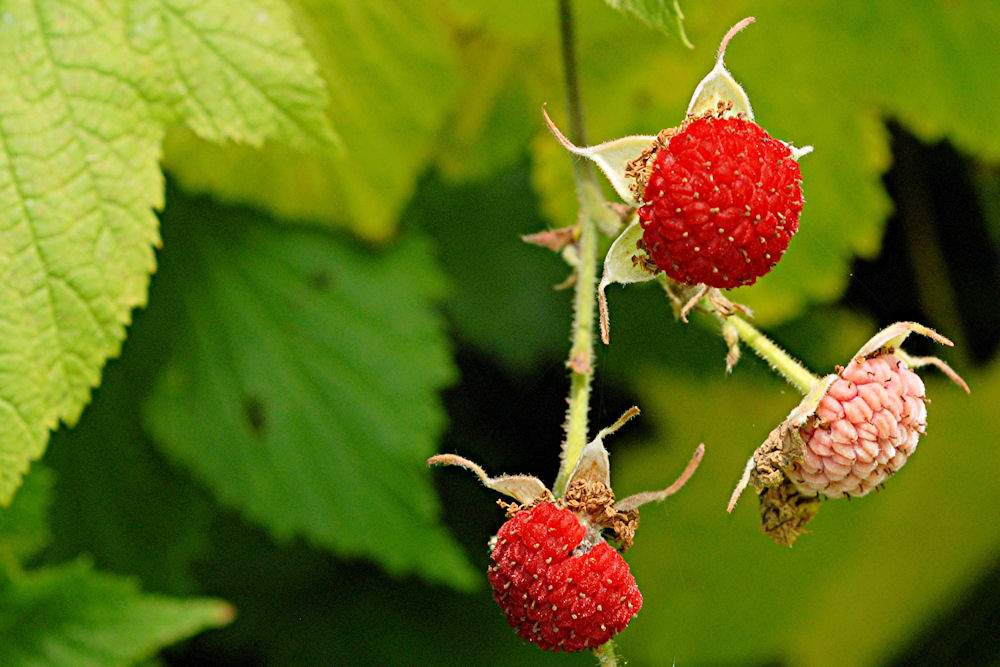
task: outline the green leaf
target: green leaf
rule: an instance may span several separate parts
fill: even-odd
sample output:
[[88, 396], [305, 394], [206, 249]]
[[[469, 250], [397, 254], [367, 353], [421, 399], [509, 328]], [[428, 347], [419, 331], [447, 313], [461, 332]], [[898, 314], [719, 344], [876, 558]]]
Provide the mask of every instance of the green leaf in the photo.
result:
[[412, 194], [415, 182], [433, 149], [455, 89], [456, 65], [446, 25], [440, 21], [432, 4], [390, 0], [374, 3], [358, 3], [345, 0], [295, 0], [291, 6], [330, 89], [329, 118], [341, 133], [343, 150], [306, 155], [282, 146], [268, 145], [261, 154], [248, 148], [212, 146], [195, 140], [190, 134], [172, 133], [166, 145], [166, 164], [186, 190], [212, 193], [230, 202], [245, 202], [261, 206], [285, 218], [318, 221], [325, 225], [345, 226], [366, 239], [383, 240], [395, 234], [399, 211]]
[[[780, 548], [761, 532], [757, 501], [750, 492], [729, 516], [725, 504], [742, 471], [742, 463], [800, 399], [747, 354], [730, 377], [699, 375], [695, 392], [690, 374], [647, 365], [633, 380], [642, 393], [641, 405], [656, 433], [650, 439], [613, 455], [612, 475], [617, 494], [624, 495], [661, 485], [665, 470], [679, 469], [697, 442], [706, 442], [705, 460], [686, 487], [659, 507], [644, 508], [636, 543], [626, 556], [647, 603], [621, 640], [622, 652], [640, 664], [661, 664], [663, 655], [676, 656], [677, 663], [718, 664], [774, 662], [805, 665], [886, 664], [898, 647], [921, 632], [994, 559], [1000, 526], [984, 519], [1000, 501], [1000, 459], [982, 454], [983, 433], [996, 430], [974, 416], [989, 414], [1000, 398], [1000, 368], [965, 376], [973, 390], [970, 396], [933, 369], [921, 371], [929, 399], [927, 431], [913, 456], [879, 493], [850, 501], [827, 501], [793, 548]], [[830, 334], [802, 328], [797, 338], [818, 337], [816, 353], [842, 365], [873, 331], [847, 318]], [[726, 627], [726, 642], [717, 642], [718, 626]]]
[[433, 307], [443, 288], [425, 243], [414, 237], [383, 253], [365, 251], [323, 233], [272, 224], [249, 213], [176, 198], [168, 210], [164, 229], [176, 224], [174, 255], [164, 255], [163, 270], [182, 300], [173, 322], [177, 336], [172, 357], [156, 382], [147, 412], [150, 431], [169, 454], [186, 466], [222, 499], [284, 540], [300, 534], [342, 555], [375, 558], [392, 573], [417, 572], [427, 578], [462, 587], [472, 587], [478, 579], [447, 532], [437, 524], [437, 500], [424, 462], [434, 451], [445, 420], [437, 392], [454, 378], [441, 320]]
[[[266, 135], [289, 140], [301, 135], [331, 136], [314, 108], [323, 104], [319, 87], [288, 71], [287, 86], [279, 71], [290, 66], [309, 68], [307, 58], [287, 58], [295, 39], [286, 20], [283, 28], [261, 31], [265, 39], [256, 43], [246, 21], [277, 16], [274, 2], [219, 1], [192, 11], [180, 3], [38, 2], [18, 0], [4, 4], [0, 17], [0, 274], [0, 372], [5, 379], [0, 388], [0, 504], [8, 503], [30, 463], [42, 454], [49, 433], [60, 422], [75, 424], [106, 359], [118, 353], [133, 308], [144, 304], [159, 235], [153, 209], [163, 204], [162, 180], [158, 165], [163, 122], [179, 116], [210, 136], [259, 142]], [[226, 26], [247, 28], [239, 35], [224, 34]], [[243, 87], [225, 66], [238, 70]], [[209, 93], [202, 84], [225, 87]], [[260, 103], [263, 92], [273, 105]]]
[[317, 67], [295, 31], [288, 5], [281, 0], [226, 0], [207, 4], [191, 0], [145, 0], [127, 3], [125, 25], [132, 49], [151, 60], [157, 78], [138, 82], [147, 98], [164, 104], [198, 135], [215, 142], [231, 140], [259, 148], [267, 138], [300, 148], [330, 148], [337, 140], [325, 115], [327, 97], [323, 82], [316, 72]]
[[0, 196], [3, 233], [0, 244], [0, 319], [5, 323], [0, 333], [0, 370], [7, 379], [0, 388], [0, 502], [8, 503], [30, 461], [41, 456], [49, 431], [60, 420], [75, 422], [107, 357], [117, 353], [132, 308], [144, 302], [149, 272], [154, 268], [153, 245], [159, 241], [152, 207], [162, 203], [156, 159], [159, 130], [139, 93], [107, 61], [110, 56], [128, 54], [120, 24], [100, 5], [79, 6], [17, 2], [5, 5], [0, 24]]
[[23, 487], [10, 507], [0, 509], [0, 554], [8, 554], [22, 562], [36, 554], [48, 545], [50, 539], [49, 520], [49, 508], [51, 501], [52, 473], [48, 468], [36, 465], [24, 479]]
[[151, 656], [160, 648], [209, 628], [225, 625], [233, 619], [234, 609], [223, 601], [203, 598], [182, 600], [143, 594], [132, 581], [96, 572], [83, 560], [68, 565], [25, 572], [3, 569], [0, 576], [0, 664], [25, 666], [70, 666], [74, 667], [126, 665]]
[[683, 22], [684, 17], [681, 11], [677, 0], [606, 0], [608, 5], [620, 11], [631, 13], [646, 24], [663, 32], [677, 39], [688, 48], [694, 48], [685, 34]]

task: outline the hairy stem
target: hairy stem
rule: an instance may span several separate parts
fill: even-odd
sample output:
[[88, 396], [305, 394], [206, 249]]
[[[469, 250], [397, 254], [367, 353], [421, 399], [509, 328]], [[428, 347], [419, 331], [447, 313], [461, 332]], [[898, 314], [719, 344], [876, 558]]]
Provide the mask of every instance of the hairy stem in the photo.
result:
[[614, 640], [610, 640], [600, 647], [594, 650], [594, 653], [597, 658], [599, 667], [616, 667], [619, 665], [617, 647]]
[[574, 317], [572, 327], [572, 341], [568, 363], [571, 372], [567, 414], [564, 426], [565, 432], [560, 470], [553, 488], [554, 494], [558, 497], [563, 494], [569, 477], [588, 441], [588, 418], [594, 359], [594, 333], [597, 239], [596, 224], [584, 212], [581, 216], [581, 232], [579, 246], [580, 262], [577, 271], [574, 299]]
[[[574, 316], [571, 331], [571, 347], [567, 364], [571, 372], [567, 415], [564, 425], [565, 437], [562, 449], [560, 469], [553, 487], [555, 497], [561, 497], [565, 491], [567, 481], [588, 441], [588, 421], [594, 361], [594, 328], [596, 309], [596, 292], [598, 253], [598, 229], [597, 220], [608, 213], [593, 168], [589, 161], [574, 160], [574, 178], [580, 209], [579, 219], [578, 260], [574, 299]], [[559, 0], [559, 12], [562, 56], [569, 114], [569, 138], [578, 145], [587, 145], [576, 65], [573, 18], [571, 0]], [[593, 651], [601, 666], [618, 667], [616, 644], [610, 640]]]
[[[594, 359], [594, 325], [596, 306], [595, 286], [597, 277], [598, 235], [595, 220], [603, 209], [602, 197], [592, 168], [587, 161], [574, 161], [574, 177], [580, 208], [579, 222], [578, 261], [574, 298], [574, 316], [571, 332], [571, 346], [567, 364], [571, 372], [567, 414], [564, 426], [565, 437], [562, 450], [560, 469], [553, 487], [554, 494], [559, 498], [564, 492], [568, 478], [588, 441], [588, 418]], [[579, 88], [576, 72], [572, 10], [570, 0], [559, 0], [559, 6], [562, 52], [570, 121], [570, 137], [572, 141], [582, 143], [584, 133]]]
[[734, 327], [738, 334], [741, 342], [749, 347], [773, 369], [783, 376], [787, 382], [805, 396], [820, 378], [811, 373], [806, 367], [792, 357], [783, 349], [738, 314], [733, 314], [724, 320]]

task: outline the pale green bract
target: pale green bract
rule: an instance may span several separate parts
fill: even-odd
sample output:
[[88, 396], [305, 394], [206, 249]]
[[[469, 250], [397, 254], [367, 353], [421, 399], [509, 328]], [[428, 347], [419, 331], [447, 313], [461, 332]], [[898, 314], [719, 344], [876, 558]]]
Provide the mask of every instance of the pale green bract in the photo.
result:
[[171, 1], [122, 3], [94, 0], [61, 3], [14, 0], [0, 6], [0, 504], [8, 504], [30, 463], [43, 453], [51, 428], [76, 422], [107, 357], [117, 355], [134, 307], [144, 304], [159, 234], [153, 209], [163, 207], [163, 180], [158, 164], [164, 124], [183, 121], [207, 139], [260, 143], [269, 137], [303, 147], [336, 141], [323, 111], [326, 98], [314, 64], [294, 32], [285, 6], [273, 0], [220, 0], [210, 3]]

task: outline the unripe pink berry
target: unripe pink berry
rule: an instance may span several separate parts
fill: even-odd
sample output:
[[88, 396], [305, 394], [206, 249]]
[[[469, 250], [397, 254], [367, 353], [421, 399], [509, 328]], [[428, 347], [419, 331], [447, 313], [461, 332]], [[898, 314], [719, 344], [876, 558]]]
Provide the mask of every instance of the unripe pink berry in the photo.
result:
[[788, 470], [788, 477], [802, 494], [809, 495], [821, 494], [831, 498], [866, 495], [903, 466], [916, 448], [918, 440], [925, 430], [927, 417], [922, 380], [893, 353], [883, 353], [869, 358], [855, 359], [839, 373], [818, 406], [812, 419], [798, 430], [806, 446], [804, 456]]

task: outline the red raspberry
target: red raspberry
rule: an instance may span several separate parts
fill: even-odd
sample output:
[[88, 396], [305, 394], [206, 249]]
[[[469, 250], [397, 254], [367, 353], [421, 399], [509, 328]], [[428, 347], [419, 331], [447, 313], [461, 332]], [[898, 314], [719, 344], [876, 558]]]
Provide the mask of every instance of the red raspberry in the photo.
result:
[[813, 419], [799, 430], [806, 445], [804, 459], [789, 470], [789, 477], [801, 492], [811, 496], [820, 493], [828, 497], [863, 496], [904, 465], [917, 446], [918, 438], [925, 431], [927, 414], [924, 399], [924, 384], [895, 354], [884, 353], [873, 358], [852, 361], [832, 384], [818, 406]]
[[642, 606], [642, 597], [626, 563], [618, 552], [602, 539], [594, 546], [586, 539], [588, 530], [576, 514], [550, 501], [518, 512], [501, 527], [496, 536], [488, 575], [496, 600], [521, 638], [547, 650], [573, 652], [600, 646], [625, 627]]
[[770, 136], [755, 123], [741, 118], [702, 117], [689, 123], [670, 139], [668, 145], [657, 152], [644, 192], [645, 205], [638, 209], [645, 247], [656, 266], [675, 281], [725, 289], [754, 283], [778, 262], [798, 228], [799, 215], [803, 205], [800, 169], [788, 146]]

